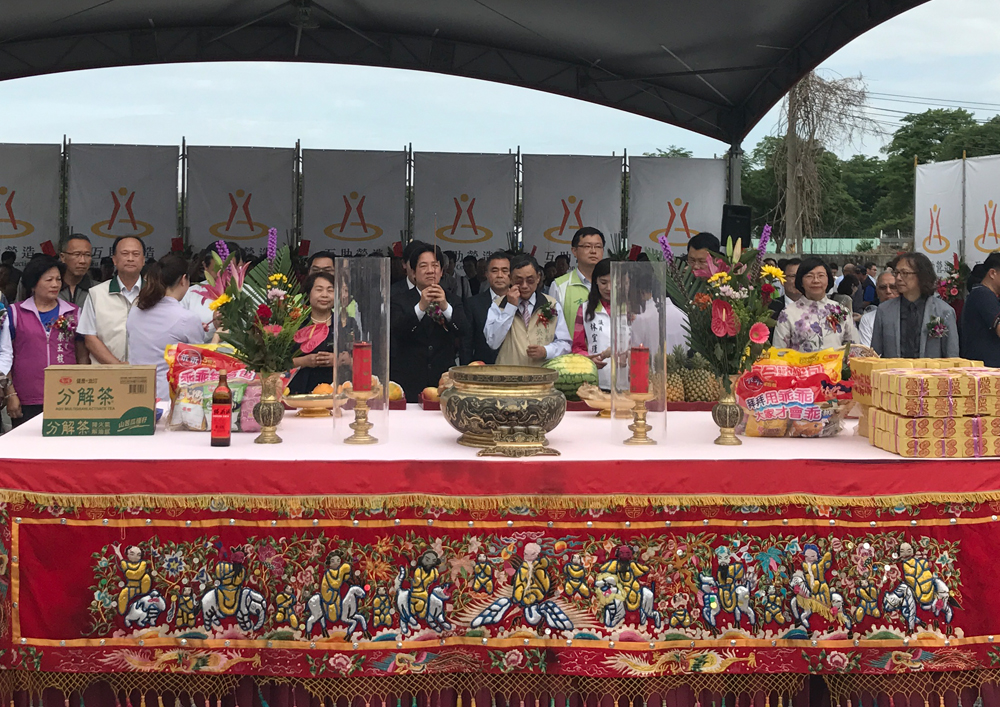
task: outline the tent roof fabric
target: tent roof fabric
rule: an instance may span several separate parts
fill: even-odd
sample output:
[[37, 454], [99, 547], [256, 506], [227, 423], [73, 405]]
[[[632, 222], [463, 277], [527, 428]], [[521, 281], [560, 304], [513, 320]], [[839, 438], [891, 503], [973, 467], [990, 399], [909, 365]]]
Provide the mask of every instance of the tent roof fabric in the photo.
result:
[[[598, 103], [670, 123], [736, 145], [799, 78], [857, 36], [925, 0], [286, 0], [6, 0], [0, 6], [0, 80], [79, 69], [159, 63], [250, 60], [323, 62], [424, 70], [518, 85]], [[261, 99], [249, 93], [251, 104]]]

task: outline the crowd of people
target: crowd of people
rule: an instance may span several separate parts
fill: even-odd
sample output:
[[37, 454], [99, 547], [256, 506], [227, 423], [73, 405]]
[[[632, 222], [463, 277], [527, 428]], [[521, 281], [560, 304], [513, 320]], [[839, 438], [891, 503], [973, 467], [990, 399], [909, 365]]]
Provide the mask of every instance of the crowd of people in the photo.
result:
[[[455, 253], [421, 241], [411, 241], [393, 261], [390, 295], [390, 375], [412, 403], [456, 363], [536, 365], [571, 351], [590, 357], [598, 367], [600, 387], [609, 389], [611, 261], [605, 257], [606, 239], [598, 229], [584, 226], [572, 236], [571, 258], [563, 253], [542, 266], [532, 255], [499, 251], [482, 260], [469, 254], [459, 262]], [[148, 262], [140, 239], [125, 236], [114, 241], [109, 262], [93, 268], [90, 239], [75, 233], [61, 240], [58, 256], [36, 254], [21, 271], [14, 267], [13, 252], [0, 257], [0, 391], [12, 424], [19, 425], [42, 411], [44, 368], [54, 364], [156, 364], [158, 398], [168, 398], [164, 348], [175, 343], [202, 344], [217, 338], [214, 316], [198, 286], [218, 263], [211, 246], [190, 261], [178, 253]], [[768, 262], [784, 271], [785, 283], [770, 305], [775, 322], [772, 344], [807, 352], [853, 343], [869, 346], [882, 357], [965, 357], [1000, 367], [1000, 253], [993, 253], [974, 269], [960, 322], [953, 307], [937, 295], [934, 265], [920, 252], [897, 256], [882, 270], [874, 263], [836, 265], [813, 256]], [[334, 275], [336, 256], [323, 250], [300, 263], [302, 287], [311, 308], [310, 322], [330, 325], [328, 338], [311, 352], [297, 357], [289, 391], [302, 394], [333, 380], [334, 367], [340, 367], [342, 379], [350, 374], [350, 343], [362, 337], [364, 315], [353, 301], [349, 282], [338, 282]], [[685, 258], [693, 271], [701, 272], [722, 247], [714, 235], [700, 232], [689, 241]], [[683, 311], [667, 299], [665, 346], [668, 350], [685, 342]], [[650, 305], [652, 281], [631, 306], [637, 320]], [[253, 261], [234, 244], [227, 244], [234, 257]], [[336, 299], [341, 297], [340, 321], [333, 323]]]

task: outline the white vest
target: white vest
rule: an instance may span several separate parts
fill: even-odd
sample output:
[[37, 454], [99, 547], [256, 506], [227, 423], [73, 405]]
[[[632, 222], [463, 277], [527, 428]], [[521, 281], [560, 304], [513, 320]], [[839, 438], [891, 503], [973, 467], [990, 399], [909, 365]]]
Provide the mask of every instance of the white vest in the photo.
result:
[[115, 357], [127, 363], [128, 337], [126, 323], [132, 305], [122, 293], [117, 276], [110, 280], [96, 285], [90, 290], [89, 295], [93, 302], [95, 317], [96, 335]]
[[[588, 354], [593, 355], [603, 353], [609, 350], [611, 345], [611, 326], [610, 317], [603, 304], [599, 303], [594, 313], [594, 318], [588, 321], [586, 317], [586, 304], [580, 310], [583, 315], [583, 322]], [[599, 387], [604, 390], [610, 390], [610, 359], [607, 359], [605, 367], [598, 369]]]

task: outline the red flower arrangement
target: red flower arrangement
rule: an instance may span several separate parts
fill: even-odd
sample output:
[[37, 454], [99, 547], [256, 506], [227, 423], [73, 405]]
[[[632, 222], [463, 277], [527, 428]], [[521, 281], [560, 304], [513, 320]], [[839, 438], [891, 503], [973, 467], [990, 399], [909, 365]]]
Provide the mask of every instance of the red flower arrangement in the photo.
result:
[[273, 313], [270, 307], [266, 304], [263, 303], [258, 306], [256, 313], [259, 320], [263, 323], [268, 323]]
[[740, 331], [740, 324], [735, 315], [732, 305], [721, 299], [717, 299], [712, 302], [712, 310], [711, 329], [713, 334], [718, 337], [733, 337]]
[[546, 297], [539, 295], [543, 297], [543, 301], [538, 310], [538, 323], [543, 327], [547, 327], [549, 323], [555, 319], [556, 315], [556, 310], [551, 301]]

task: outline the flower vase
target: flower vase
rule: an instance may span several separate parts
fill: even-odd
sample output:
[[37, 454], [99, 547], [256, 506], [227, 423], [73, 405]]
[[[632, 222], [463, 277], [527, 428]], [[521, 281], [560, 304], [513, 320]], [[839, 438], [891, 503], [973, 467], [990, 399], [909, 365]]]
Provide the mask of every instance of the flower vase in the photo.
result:
[[730, 388], [728, 392], [724, 391], [712, 410], [712, 419], [720, 429], [720, 434], [714, 441], [715, 445], [738, 446], [743, 443], [735, 433], [735, 428], [741, 420], [743, 412], [736, 399], [734, 389], [739, 376], [730, 376]]
[[253, 408], [253, 417], [261, 427], [261, 432], [254, 442], [258, 444], [274, 444], [281, 443], [282, 439], [276, 434], [276, 428], [284, 416], [284, 407], [281, 401], [283, 390], [281, 373], [259, 372], [262, 384], [261, 400]]

